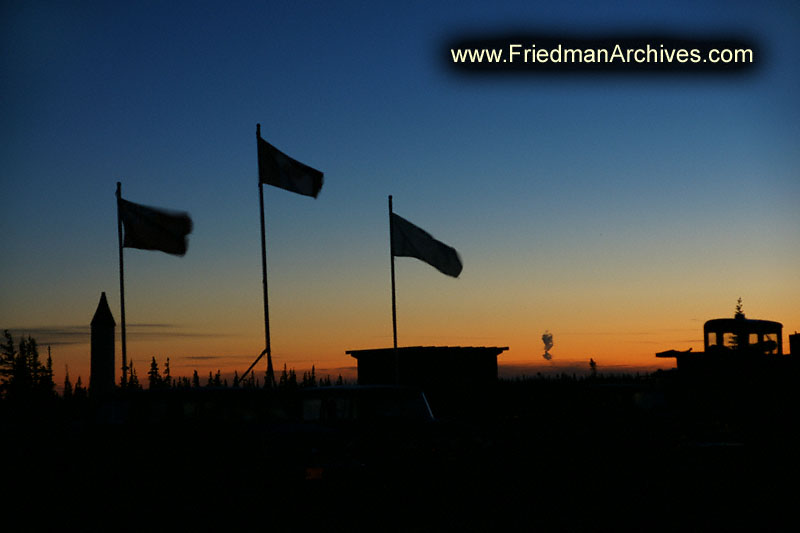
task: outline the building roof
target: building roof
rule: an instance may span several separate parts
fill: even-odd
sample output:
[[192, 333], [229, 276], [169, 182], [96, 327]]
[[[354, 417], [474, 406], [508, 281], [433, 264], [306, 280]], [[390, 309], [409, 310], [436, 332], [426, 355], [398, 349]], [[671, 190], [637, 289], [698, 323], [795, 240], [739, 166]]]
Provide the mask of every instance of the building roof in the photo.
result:
[[742, 317], [724, 318], [712, 319], [705, 322], [704, 327], [704, 331], [730, 330], [743, 330], [755, 332], [781, 330], [783, 326], [780, 322], [756, 319], [749, 319]]
[[[426, 352], [432, 354], [464, 355], [480, 353], [494, 355], [496, 356], [509, 349], [508, 347], [472, 347], [450, 346], [409, 346], [407, 347], [398, 347], [396, 350], [401, 353], [418, 352]], [[356, 350], [348, 350], [345, 353], [357, 359], [363, 356], [369, 357], [394, 352], [396, 348], [380, 348]]]

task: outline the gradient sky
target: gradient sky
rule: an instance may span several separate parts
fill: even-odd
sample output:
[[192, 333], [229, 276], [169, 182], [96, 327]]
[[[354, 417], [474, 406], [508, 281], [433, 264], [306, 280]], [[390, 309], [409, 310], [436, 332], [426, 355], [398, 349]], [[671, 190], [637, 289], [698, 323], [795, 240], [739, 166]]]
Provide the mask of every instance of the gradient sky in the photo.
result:
[[[255, 125], [260, 121], [264, 138], [288, 154], [326, 173], [318, 200], [270, 187], [265, 189], [272, 341], [275, 366], [336, 372], [355, 363], [344, 350], [392, 346], [387, 196], [393, 194], [395, 211], [459, 250], [465, 268], [455, 280], [412, 258], [396, 260], [399, 345], [507, 345], [500, 368], [518, 365], [585, 365], [593, 357], [601, 370], [659, 364], [653, 353], [670, 348], [702, 350], [702, 322], [732, 314], [740, 296], [748, 317], [782, 321], [785, 336], [800, 329], [800, 60], [800, 8], [796, 2], [222, 2], [5, 2], [1, 8], [0, 151], [3, 207], [0, 211], [0, 326], [50, 344], [59, 383], [65, 368], [88, 383], [88, 325], [103, 290], [119, 323], [119, 293], [115, 182], [130, 201], [189, 211], [195, 223], [186, 257], [125, 249], [128, 354], [143, 379], [151, 357], [170, 358], [174, 375], [246, 369], [264, 347]], [[472, 75], [447, 68], [448, 38], [513, 30], [571, 34], [675, 33], [702, 38], [723, 34], [745, 37], [758, 45], [757, 66], [745, 75]], [[541, 335], [546, 329], [554, 334], [553, 362], [543, 361]]]

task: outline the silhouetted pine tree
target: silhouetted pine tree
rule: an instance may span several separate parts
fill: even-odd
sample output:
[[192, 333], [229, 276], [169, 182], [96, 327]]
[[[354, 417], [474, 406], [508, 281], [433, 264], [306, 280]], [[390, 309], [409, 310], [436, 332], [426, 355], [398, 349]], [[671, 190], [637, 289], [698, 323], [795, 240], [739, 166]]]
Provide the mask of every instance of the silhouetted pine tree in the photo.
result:
[[55, 383], [53, 377], [54, 375], [52, 365], [52, 360], [50, 346], [48, 346], [48, 357], [42, 377], [39, 384], [39, 387], [42, 393], [47, 396], [53, 396], [56, 394], [55, 389]]
[[742, 299], [740, 296], [737, 301], [736, 309], [735, 314], [735, 318], [745, 318], [745, 315], [743, 311], [743, 306]]
[[142, 388], [139, 382], [133, 362], [131, 360], [130, 367], [130, 376], [128, 380], [128, 384], [127, 387], [132, 390], [141, 390]]
[[[740, 348], [742, 346], [746, 346], [747, 342], [747, 339], [740, 339], [738, 335], [733, 335], [731, 342], [731, 348], [735, 350]], [[742, 297], [740, 297], [737, 302], [735, 314], [735, 318], [740, 319], [744, 319], [745, 315], [743, 309]]]
[[157, 361], [153, 355], [151, 362], [150, 369], [148, 372], [148, 386], [150, 390], [160, 388], [162, 381], [159, 371]]
[[7, 329], [4, 333], [5, 341], [0, 349], [0, 392], [5, 397], [29, 397], [34, 396], [40, 398], [50, 397], [54, 395], [55, 385], [53, 381], [52, 360], [48, 352], [48, 362], [43, 366], [39, 358], [37, 342], [29, 336], [20, 340], [17, 351], [14, 347], [13, 339]]
[[221, 374], [220, 370], [218, 369], [213, 379], [213, 386], [216, 387], [222, 387], [222, 383]]
[[[24, 338], [19, 343], [18, 351], [13, 366], [11, 379], [9, 383], [9, 394], [13, 396], [22, 394], [31, 390], [33, 383], [33, 373], [30, 367], [34, 360], [31, 353], [31, 347]], [[38, 364], [38, 353], [34, 361]], [[33, 346], [34, 351], [36, 346]]]
[[71, 398], [73, 394], [73, 388], [70, 380], [68, 367], [67, 365], [65, 372], [65, 377], [63, 395], [65, 399]]
[[34, 339], [28, 337], [27, 342], [25, 338], [21, 339], [19, 343], [19, 376], [24, 379], [20, 380], [25, 389], [31, 390], [35, 388], [41, 373], [41, 364], [39, 359], [38, 348]]
[[8, 391], [11, 386], [12, 378], [15, 366], [16, 354], [13, 339], [8, 330], [4, 330], [5, 341], [1, 347], [2, 351], [0, 354], [0, 395], [4, 396], [8, 394]]
[[200, 386], [200, 382], [198, 373], [196, 369], [193, 371], [192, 382], [192, 387], [195, 388], [199, 388]]
[[280, 376], [279, 380], [278, 387], [284, 389], [288, 386], [288, 373], [286, 364], [284, 364], [283, 370]]
[[313, 364], [310, 372], [304, 372], [301, 384], [301, 387], [317, 387], [317, 381], [315, 373], [315, 367]]
[[239, 388], [239, 381], [238, 371], [236, 371], [234, 372], [233, 383], [233, 388]]
[[87, 392], [85, 387], [83, 387], [80, 375], [77, 379], [73, 393], [73, 397], [77, 399], [82, 399], [87, 397]]
[[173, 386], [170, 370], [170, 360], [168, 356], [165, 363], [164, 374], [162, 382], [165, 387], [170, 388]]

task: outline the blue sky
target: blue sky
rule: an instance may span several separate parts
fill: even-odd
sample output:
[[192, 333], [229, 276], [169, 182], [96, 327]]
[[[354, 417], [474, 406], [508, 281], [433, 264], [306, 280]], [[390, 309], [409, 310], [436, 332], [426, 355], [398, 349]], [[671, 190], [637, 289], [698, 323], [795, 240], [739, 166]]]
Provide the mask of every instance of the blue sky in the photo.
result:
[[[185, 258], [126, 249], [126, 304], [129, 323], [169, 326], [169, 339], [151, 331], [152, 345], [129, 339], [138, 361], [169, 352], [175, 357], [206, 356], [227, 367], [246, 366], [263, 343], [255, 136], [255, 123], [261, 123], [263, 137], [288, 154], [325, 172], [325, 186], [316, 200], [275, 189], [265, 190], [275, 364], [349, 365], [343, 350], [390, 345], [387, 195], [392, 194], [396, 211], [458, 249], [466, 267], [455, 281], [412, 259], [397, 259], [400, 344], [509, 344], [508, 360], [538, 360], [541, 332], [554, 331], [556, 359], [588, 360], [584, 338], [610, 331], [615, 340], [596, 348], [595, 360], [619, 360], [618, 351], [643, 365], [660, 349], [696, 346], [703, 320], [731, 313], [740, 295], [751, 315], [783, 321], [789, 332], [800, 328], [799, 103], [800, 9], [795, 2], [385, 2], [3, 2], [0, 155], [4, 205], [1, 211], [0, 325], [20, 333], [87, 324], [102, 290], [117, 316], [119, 308], [115, 183], [121, 180], [124, 196], [132, 201], [190, 211], [196, 225]], [[551, 33], [679, 33], [702, 38], [719, 34], [742, 36], [758, 44], [757, 66], [745, 75], [469, 75], [446, 67], [448, 38], [521, 29]], [[87, 347], [80, 343], [61, 351], [70, 367], [83, 366]]]

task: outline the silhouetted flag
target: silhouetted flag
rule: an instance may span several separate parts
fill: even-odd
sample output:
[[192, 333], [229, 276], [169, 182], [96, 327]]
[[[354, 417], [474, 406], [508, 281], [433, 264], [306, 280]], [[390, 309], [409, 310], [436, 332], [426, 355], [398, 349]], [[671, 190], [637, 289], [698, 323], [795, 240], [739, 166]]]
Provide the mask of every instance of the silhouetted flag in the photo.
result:
[[323, 173], [296, 160], [283, 153], [258, 136], [258, 167], [259, 179], [261, 183], [272, 185], [286, 190], [316, 198], [323, 184]]
[[453, 248], [437, 240], [425, 231], [396, 214], [392, 212], [392, 233], [391, 237], [392, 255], [397, 256], [404, 256], [417, 258], [427, 263], [447, 275], [454, 277], [458, 277], [463, 267], [457, 251]]
[[193, 224], [191, 219], [187, 213], [167, 211], [134, 203], [120, 198], [119, 203], [119, 214], [124, 227], [124, 236], [123, 247], [162, 251], [170, 254], [182, 256], [187, 252], [187, 236], [192, 230]]

